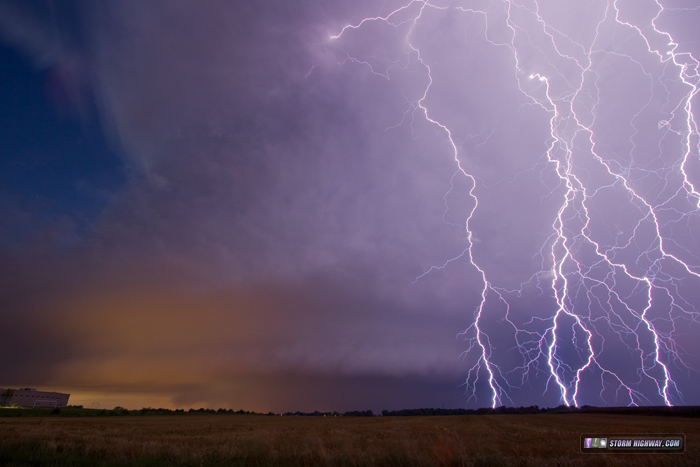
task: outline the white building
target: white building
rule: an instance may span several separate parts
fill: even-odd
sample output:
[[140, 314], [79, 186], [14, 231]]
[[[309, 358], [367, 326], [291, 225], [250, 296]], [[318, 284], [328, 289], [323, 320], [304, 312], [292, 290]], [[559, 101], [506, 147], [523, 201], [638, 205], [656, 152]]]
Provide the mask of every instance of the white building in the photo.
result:
[[34, 388], [30, 388], [10, 389], [0, 388], [0, 406], [10, 406], [12, 405], [26, 407], [65, 407], [67, 406], [70, 395], [61, 393], [38, 391]]

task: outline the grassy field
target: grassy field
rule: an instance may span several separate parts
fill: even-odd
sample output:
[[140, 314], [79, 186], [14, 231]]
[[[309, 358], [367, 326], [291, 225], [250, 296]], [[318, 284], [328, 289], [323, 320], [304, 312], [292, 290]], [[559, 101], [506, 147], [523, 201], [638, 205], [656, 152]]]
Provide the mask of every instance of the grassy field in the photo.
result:
[[[491, 415], [419, 417], [284, 417], [244, 415], [129, 416], [125, 417], [30, 417], [0, 418], [0, 466], [252, 466], [367, 466], [378, 465], [401, 466], [508, 466], [651, 465], [700, 466], [700, 418], [586, 414], [539, 414], [534, 415]], [[686, 433], [687, 445], [685, 454], [580, 454], [579, 449], [580, 433], [601, 431], [616, 433]]]

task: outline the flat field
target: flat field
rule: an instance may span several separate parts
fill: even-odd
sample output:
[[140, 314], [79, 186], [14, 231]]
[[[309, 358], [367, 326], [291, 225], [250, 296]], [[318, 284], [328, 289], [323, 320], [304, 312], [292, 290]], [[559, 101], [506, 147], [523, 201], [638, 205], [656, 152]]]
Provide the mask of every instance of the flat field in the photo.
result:
[[[700, 466], [700, 419], [685, 417], [586, 414], [480, 415], [428, 417], [290, 417], [247, 415], [207, 415], [154, 416], [60, 417], [56, 416], [0, 418], [0, 466], [262, 466], [367, 466], [378, 465], [401, 466], [513, 466], [651, 465]], [[579, 450], [580, 434], [585, 432], [638, 433], [686, 433], [686, 448], [685, 454], [581, 454]]]

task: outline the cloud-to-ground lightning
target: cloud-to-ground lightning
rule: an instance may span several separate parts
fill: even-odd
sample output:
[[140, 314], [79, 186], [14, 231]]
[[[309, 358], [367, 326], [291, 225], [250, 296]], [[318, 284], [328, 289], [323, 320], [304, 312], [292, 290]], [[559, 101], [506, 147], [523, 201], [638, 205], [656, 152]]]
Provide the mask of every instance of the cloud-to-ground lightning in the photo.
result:
[[[700, 139], [694, 111], [700, 83], [698, 59], [680, 48], [671, 31], [663, 28], [664, 16], [680, 9], [663, 0], [599, 0], [585, 3], [536, 0], [457, 1], [410, 0], [389, 11], [349, 23], [330, 38], [348, 61], [368, 67], [379, 79], [392, 80], [399, 72], [409, 70], [422, 89], [412, 98], [408, 97], [401, 123], [421, 119], [439, 129], [447, 141], [459, 175], [468, 183], [465, 249], [455, 257], [444, 259], [415, 279], [420, 280], [459, 261], [468, 261], [481, 279], [480, 300], [465, 332], [466, 387], [469, 399], [481, 404], [485, 396], [492, 407], [515, 403], [518, 392], [532, 387], [564, 404], [671, 405], [684, 403], [683, 382], [696, 372], [685, 347], [700, 319], [697, 290], [700, 284]], [[486, 56], [506, 50], [510, 58], [509, 77], [533, 115], [547, 115], [543, 154], [529, 155], [549, 198], [557, 204], [543, 228], [544, 238], [533, 258], [534, 269], [515, 288], [504, 284], [479, 252], [477, 214], [486, 206], [483, 193], [492, 189], [466, 163], [475, 147], [461, 142], [465, 130], [445, 120], [431, 98], [439, 86], [447, 93], [452, 85], [435, 77], [436, 58], [428, 57], [433, 50], [416, 31], [448, 17], [463, 30], [481, 31]], [[360, 55], [343, 46], [349, 36], [360, 37], [368, 27], [392, 31], [405, 48], [403, 56]], [[494, 309], [499, 309], [499, 326], [510, 334], [510, 346], [498, 345], [485, 324]], [[535, 289], [547, 310], [530, 311], [522, 298]], [[496, 135], [484, 125], [477, 138], [479, 145]], [[464, 56], [450, 56], [449, 61], [465, 60]], [[480, 89], [459, 90], [478, 94]], [[629, 97], [618, 95], [628, 89]]]

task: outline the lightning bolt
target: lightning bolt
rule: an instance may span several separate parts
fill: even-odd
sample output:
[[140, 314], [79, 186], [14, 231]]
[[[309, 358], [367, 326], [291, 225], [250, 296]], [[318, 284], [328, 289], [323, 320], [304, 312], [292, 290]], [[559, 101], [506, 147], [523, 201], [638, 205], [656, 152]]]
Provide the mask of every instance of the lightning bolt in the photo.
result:
[[[699, 62], [689, 53], [680, 51], [672, 35], [658, 26], [665, 11], [673, 11], [660, 0], [598, 0], [589, 4], [587, 25], [593, 38], [587, 42], [558, 27], [547, 0], [510, 0], [441, 2], [437, 0], [411, 0], [386, 13], [347, 24], [329, 39], [340, 49], [346, 36], [361, 34], [369, 27], [393, 30], [407, 49], [403, 59], [363, 56], [345, 52], [341, 63], [365, 66], [380, 79], [391, 80], [396, 72], [420, 69], [426, 83], [417, 99], [406, 99], [408, 105], [399, 125], [421, 118], [445, 134], [458, 175], [465, 178], [470, 186], [464, 251], [416, 277], [417, 281], [458, 261], [468, 261], [482, 280], [480, 299], [469, 325], [461, 334], [467, 344], [463, 357], [469, 361], [465, 383], [469, 399], [478, 402], [480, 386], [486, 387], [491, 407], [514, 403], [514, 394], [533, 379], [543, 375], [542, 395], [554, 393], [562, 404], [578, 406], [594, 387], [600, 401], [619, 405], [676, 404], [684, 402], [677, 378], [694, 371], [676, 337], [683, 326], [699, 324], [699, 312], [692, 300], [693, 288], [700, 286], [700, 258], [692, 235], [697, 235], [700, 201], [698, 166], [700, 162], [700, 137], [692, 103], [700, 88]], [[495, 49], [507, 49], [512, 61], [512, 80], [525, 100], [549, 118], [548, 139], [540, 166], [542, 183], [560, 203], [536, 258], [540, 268], [516, 288], [500, 286], [487, 266], [477, 259], [476, 214], [482, 208], [481, 193], [488, 187], [462, 163], [469, 157], [454, 135], [463, 130], [450, 126], [429, 103], [434, 87], [439, 86], [426, 49], [416, 37], [416, 30], [442, 14], [463, 20], [464, 27], [481, 28], [485, 42]], [[603, 129], [605, 65], [613, 63], [632, 71], [648, 85], [648, 101], [639, 103], [630, 123], [629, 151], [616, 150], [604, 143]], [[519, 355], [517, 364], [507, 364], [485, 326], [490, 309], [504, 309], [501, 321], [512, 334], [513, 349]], [[600, 211], [608, 198], [624, 201], [630, 227], [609, 235]], [[534, 286], [547, 301], [551, 310], [522, 321], [517, 320], [518, 299]], [[659, 133], [655, 147], [639, 147], [644, 135], [638, 124], [654, 112]], [[626, 360], [635, 362], [635, 372], [620, 367], [613, 356], [623, 348]]]

